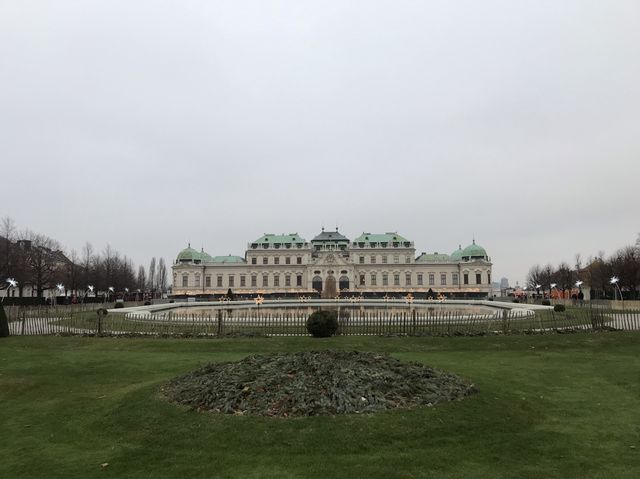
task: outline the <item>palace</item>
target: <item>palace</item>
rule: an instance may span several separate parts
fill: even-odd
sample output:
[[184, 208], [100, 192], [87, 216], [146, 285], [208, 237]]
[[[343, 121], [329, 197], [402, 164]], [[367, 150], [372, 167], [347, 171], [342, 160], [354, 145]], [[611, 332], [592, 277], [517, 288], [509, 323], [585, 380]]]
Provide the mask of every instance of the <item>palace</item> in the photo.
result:
[[377, 297], [412, 293], [416, 298], [440, 295], [455, 298], [485, 298], [491, 294], [491, 261], [484, 248], [474, 242], [464, 249], [460, 247], [450, 255], [439, 253], [422, 253], [416, 257], [414, 243], [394, 232], [380, 234], [364, 233], [352, 241], [337, 231], [327, 231], [323, 231], [309, 242], [296, 233], [279, 235], [265, 234], [249, 244], [244, 256], [212, 256], [203, 251], [199, 252], [189, 246], [179, 253], [173, 267], [173, 296], [211, 299], [225, 295], [230, 288], [235, 296], [254, 296], [258, 294], [273, 297], [320, 296], [324, 298], [358, 295]]

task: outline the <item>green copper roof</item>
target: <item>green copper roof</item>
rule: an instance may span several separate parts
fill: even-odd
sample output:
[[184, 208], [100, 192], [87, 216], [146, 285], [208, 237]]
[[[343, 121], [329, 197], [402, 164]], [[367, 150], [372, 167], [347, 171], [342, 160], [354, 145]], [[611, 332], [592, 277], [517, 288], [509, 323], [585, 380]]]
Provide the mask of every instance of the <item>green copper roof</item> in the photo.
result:
[[410, 241], [405, 238], [396, 232], [386, 232], [388, 233], [380, 234], [362, 233], [359, 237], [353, 240], [356, 243], [388, 243], [399, 242], [401, 243]]
[[461, 247], [461, 245], [459, 245], [459, 248], [450, 255], [450, 260], [453, 261], [459, 261], [461, 260], [463, 255], [463, 251]]
[[180, 261], [192, 261], [201, 259], [200, 254], [199, 252], [189, 246], [178, 254], [177, 260]]
[[486, 250], [482, 247], [476, 244], [474, 239], [473, 243], [465, 248], [462, 253], [462, 257], [481, 257], [486, 258], [487, 256]]
[[431, 254], [423, 253], [416, 259], [416, 262], [427, 263], [433, 263], [450, 262], [450, 258], [449, 255], [435, 252]]
[[253, 242], [251, 243], [264, 244], [262, 243], [275, 244], [286, 244], [303, 243], [307, 241], [295, 232], [290, 234], [283, 234], [279, 235], [271, 234], [265, 234], [261, 237]]
[[226, 256], [216, 256], [212, 258], [211, 262], [216, 263], [230, 263], [232, 264], [245, 263], [245, 262], [244, 258], [239, 256], [228, 255]]

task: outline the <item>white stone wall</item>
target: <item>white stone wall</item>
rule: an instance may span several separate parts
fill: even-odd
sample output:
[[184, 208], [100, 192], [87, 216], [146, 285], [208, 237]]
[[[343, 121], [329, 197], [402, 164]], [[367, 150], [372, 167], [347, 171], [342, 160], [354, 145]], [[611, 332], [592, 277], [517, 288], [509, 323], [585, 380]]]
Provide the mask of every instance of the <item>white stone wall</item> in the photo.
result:
[[[312, 291], [313, 277], [320, 276], [324, 281], [330, 275], [334, 276], [337, 283], [343, 275], [349, 279], [349, 291], [354, 293], [383, 291], [394, 292], [425, 292], [430, 289], [435, 292], [458, 293], [491, 293], [490, 275], [491, 263], [484, 261], [453, 263], [415, 263], [413, 248], [382, 249], [352, 248], [347, 259], [338, 251], [323, 251], [312, 254], [311, 249], [284, 251], [286, 250], [260, 249], [247, 251], [248, 263], [195, 265], [191, 264], [177, 264], [173, 266], [173, 293], [177, 295], [224, 294], [230, 287], [235, 294], [266, 293], [307, 293]], [[387, 263], [382, 262], [382, 255], [388, 255]], [[295, 258], [300, 256], [304, 259], [300, 265]], [[458, 274], [458, 284], [454, 284], [454, 274]], [[464, 274], [468, 274], [468, 284], [464, 283]], [[297, 283], [297, 276], [301, 276], [301, 287]], [[251, 257], [256, 257], [256, 264], [251, 264]], [[183, 277], [187, 277], [187, 284], [183, 287]], [[291, 258], [290, 264], [286, 264], [287, 255]], [[290, 278], [290, 284], [285, 283], [288, 274]], [[364, 263], [359, 262], [362, 255], [365, 259]], [[372, 256], [376, 257], [375, 263], [370, 260]], [[398, 263], [394, 261], [394, 256], [398, 256]], [[263, 264], [263, 258], [267, 258], [267, 264]], [[361, 285], [362, 274], [365, 281]], [[476, 280], [479, 273], [480, 283]], [[422, 283], [418, 276], [422, 274]], [[385, 274], [387, 278], [386, 285], [384, 280]], [[254, 286], [252, 277], [256, 278]], [[444, 285], [441, 279], [444, 274]], [[244, 275], [244, 285], [241, 279]], [[210, 278], [208, 285], [206, 277]], [[277, 265], [275, 258], [279, 258]]]

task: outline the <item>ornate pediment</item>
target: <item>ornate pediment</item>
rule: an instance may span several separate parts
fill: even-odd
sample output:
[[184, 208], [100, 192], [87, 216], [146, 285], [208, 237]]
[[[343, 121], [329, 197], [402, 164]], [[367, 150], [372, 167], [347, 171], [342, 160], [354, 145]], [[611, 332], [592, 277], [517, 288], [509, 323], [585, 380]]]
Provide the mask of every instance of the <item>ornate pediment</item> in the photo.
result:
[[313, 260], [312, 264], [315, 266], [327, 266], [325, 267], [334, 266], [347, 266], [351, 264], [339, 254], [332, 252], [322, 253], [318, 257]]

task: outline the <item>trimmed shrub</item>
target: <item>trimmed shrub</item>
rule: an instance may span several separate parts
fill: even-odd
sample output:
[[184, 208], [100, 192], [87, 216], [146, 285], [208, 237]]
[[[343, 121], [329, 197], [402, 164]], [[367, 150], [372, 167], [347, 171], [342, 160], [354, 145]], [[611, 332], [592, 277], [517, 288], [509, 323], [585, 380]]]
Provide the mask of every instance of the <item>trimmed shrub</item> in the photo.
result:
[[338, 328], [337, 314], [333, 311], [322, 310], [314, 312], [310, 315], [307, 321], [307, 331], [314, 337], [329, 337], [335, 334]]
[[558, 304], [554, 305], [554, 311], [557, 312], [564, 312], [566, 309], [565, 305], [561, 304]]
[[118, 309], [119, 308], [124, 308], [124, 303], [120, 302], [119, 302], [115, 303], [115, 304], [114, 308]]
[[9, 335], [9, 330], [8, 319], [6, 315], [2, 304], [0, 304], [0, 337], [8, 337]]
[[151, 305], [151, 302], [150, 301], [146, 301], [145, 300], [144, 305], [147, 306]]
[[515, 303], [520, 303], [519, 299], [513, 299], [512, 302]]
[[100, 315], [105, 316], [108, 314], [108, 310], [104, 308], [100, 308], [96, 310], [96, 313]]
[[541, 304], [546, 306], [550, 306], [551, 305], [550, 300], [546, 299], [542, 300]]

